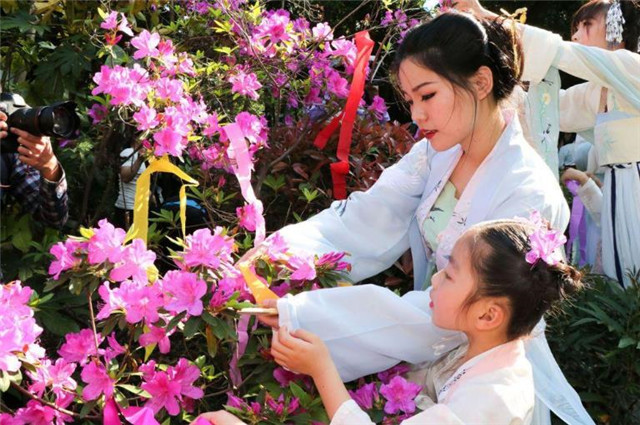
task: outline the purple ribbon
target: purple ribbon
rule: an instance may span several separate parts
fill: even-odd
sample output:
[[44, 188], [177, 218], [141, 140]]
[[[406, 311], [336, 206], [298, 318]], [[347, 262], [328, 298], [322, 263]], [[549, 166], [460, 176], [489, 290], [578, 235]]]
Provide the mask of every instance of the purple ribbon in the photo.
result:
[[577, 235], [579, 242], [579, 249], [580, 257], [579, 266], [582, 267], [586, 264], [586, 218], [584, 214], [585, 208], [577, 193], [580, 186], [578, 182], [574, 180], [568, 180], [566, 185], [573, 197], [569, 227], [569, 239], [567, 245], [566, 244], [567, 255], [570, 259], [573, 251], [573, 245]]

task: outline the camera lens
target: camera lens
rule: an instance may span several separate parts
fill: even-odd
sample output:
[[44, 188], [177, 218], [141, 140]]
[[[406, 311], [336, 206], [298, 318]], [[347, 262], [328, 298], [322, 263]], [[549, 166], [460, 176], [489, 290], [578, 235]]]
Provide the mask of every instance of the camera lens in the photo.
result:
[[38, 120], [38, 128], [43, 135], [53, 136], [65, 138], [73, 138], [79, 127], [79, 119], [75, 112], [75, 103], [71, 102], [64, 102], [41, 108]]

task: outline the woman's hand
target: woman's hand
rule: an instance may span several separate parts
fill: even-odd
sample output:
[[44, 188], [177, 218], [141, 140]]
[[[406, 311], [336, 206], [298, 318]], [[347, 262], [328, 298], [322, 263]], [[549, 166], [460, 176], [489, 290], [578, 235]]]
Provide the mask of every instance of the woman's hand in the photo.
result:
[[198, 416], [191, 424], [198, 425], [202, 424], [203, 419], [208, 421], [212, 425], [247, 425], [238, 418], [232, 414], [223, 410], [217, 411], [204, 413]]
[[[264, 324], [276, 330], [279, 328], [279, 315], [275, 314], [258, 314], [256, 316], [259, 321]], [[267, 308], [277, 308], [277, 300], [273, 299], [268, 299], [263, 302], [260, 306]]]
[[330, 366], [332, 361], [328, 349], [321, 339], [316, 335], [310, 332], [300, 329], [296, 330], [290, 334], [286, 327], [282, 327], [273, 334], [271, 353], [278, 364], [294, 372], [309, 375], [314, 378], [318, 376]]
[[588, 182], [589, 177], [586, 173], [581, 171], [574, 168], [568, 168], [561, 174], [561, 181], [566, 184], [567, 181], [574, 180], [578, 182], [581, 186]]
[[475, 16], [480, 19], [487, 19], [494, 18], [498, 15], [486, 9], [481, 5], [479, 0], [452, 0], [452, 7], [457, 10], [464, 12], [473, 14]]

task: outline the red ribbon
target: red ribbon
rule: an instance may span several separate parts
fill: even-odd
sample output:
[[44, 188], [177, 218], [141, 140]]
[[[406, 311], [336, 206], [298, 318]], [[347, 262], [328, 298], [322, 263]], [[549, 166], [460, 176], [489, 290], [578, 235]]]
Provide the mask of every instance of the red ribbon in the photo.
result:
[[364, 91], [366, 77], [365, 72], [374, 44], [367, 31], [360, 31], [355, 36], [355, 42], [357, 49], [357, 54], [351, 87], [344, 110], [341, 114], [335, 117], [318, 135], [313, 144], [320, 149], [324, 148], [329, 138], [342, 122], [336, 156], [339, 161], [330, 165], [332, 176], [334, 199], [346, 199], [346, 176], [349, 171], [349, 155], [353, 129], [358, 107]]

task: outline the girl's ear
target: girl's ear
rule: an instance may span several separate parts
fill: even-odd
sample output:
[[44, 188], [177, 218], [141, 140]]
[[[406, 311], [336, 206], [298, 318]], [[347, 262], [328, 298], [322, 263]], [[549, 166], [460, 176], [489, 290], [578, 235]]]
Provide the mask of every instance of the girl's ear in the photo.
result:
[[493, 75], [490, 68], [486, 66], [481, 66], [476, 72], [472, 78], [472, 83], [476, 93], [478, 100], [483, 100], [492, 93], [493, 87]]
[[481, 314], [476, 321], [476, 329], [483, 331], [487, 331], [496, 329], [507, 324], [508, 316], [508, 312], [505, 306], [501, 303], [495, 300], [487, 300]]

